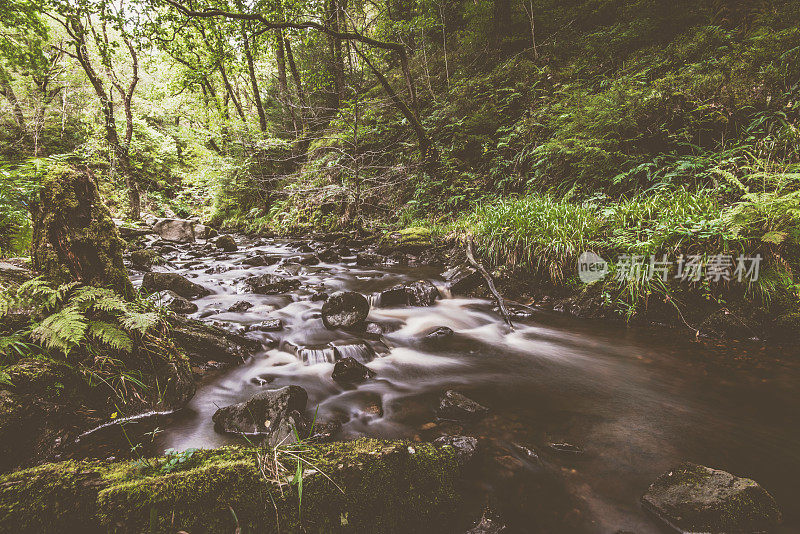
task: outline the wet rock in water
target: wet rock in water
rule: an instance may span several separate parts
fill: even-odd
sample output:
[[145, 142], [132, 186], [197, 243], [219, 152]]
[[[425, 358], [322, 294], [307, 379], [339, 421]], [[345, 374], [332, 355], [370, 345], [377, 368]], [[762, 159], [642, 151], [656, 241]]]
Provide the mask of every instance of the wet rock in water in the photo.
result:
[[451, 328], [447, 327], [438, 327], [424, 335], [422, 339], [427, 343], [432, 344], [439, 344], [444, 342], [450, 339], [454, 336], [454, 332]]
[[153, 231], [163, 239], [169, 241], [186, 243], [195, 241], [194, 227], [196, 223], [194, 221], [182, 219], [158, 219], [153, 226]]
[[682, 532], [749, 533], [772, 531], [781, 519], [781, 514], [773, 497], [755, 481], [735, 476], [727, 472], [689, 463], [684, 463], [660, 476], [649, 488], [642, 500], [644, 507], [673, 528]]
[[327, 248], [322, 250], [317, 253], [317, 256], [321, 262], [332, 263], [337, 261], [340, 259], [340, 255], [335, 250], [331, 248]]
[[558, 443], [549, 443], [548, 448], [555, 452], [566, 455], [580, 455], [584, 454], [584, 450], [579, 446], [564, 442]]
[[212, 360], [222, 362], [226, 364], [237, 364], [242, 362], [254, 352], [262, 347], [260, 342], [193, 319], [177, 316], [171, 320], [173, 338], [193, 364], [205, 365]]
[[150, 271], [153, 265], [159, 265], [164, 263], [164, 261], [158, 253], [152, 250], [146, 249], [141, 249], [130, 252], [130, 261], [134, 269], [141, 271]]
[[366, 324], [365, 331], [366, 336], [372, 339], [377, 339], [381, 337], [384, 333], [383, 329], [380, 324], [375, 323], [371, 322]]
[[289, 258], [288, 261], [293, 262], [306, 266], [311, 266], [316, 265], [321, 262], [318, 257], [314, 255], [308, 255], [310, 256]]
[[173, 291], [165, 290], [149, 296], [148, 298], [156, 302], [170, 310], [176, 313], [183, 314], [190, 314], [198, 311], [198, 307], [197, 305], [182, 297]]
[[467, 292], [481, 285], [483, 280], [479, 272], [474, 268], [468, 265], [464, 264], [453, 267], [442, 273], [442, 278], [446, 281], [448, 290], [458, 293]]
[[385, 263], [386, 258], [378, 254], [371, 252], [356, 253], [356, 264], [359, 266], [369, 267]]
[[439, 417], [447, 419], [466, 420], [479, 418], [483, 416], [488, 412], [488, 408], [485, 407], [460, 393], [453, 390], [448, 390], [442, 398], [437, 412]]
[[228, 252], [232, 252], [237, 251], [238, 247], [234, 238], [230, 235], [222, 235], [216, 239], [215, 244], [217, 248], [223, 251]]
[[219, 234], [217, 230], [209, 226], [201, 224], [197, 224], [194, 228], [195, 236], [197, 238], [206, 239], [210, 239], [215, 237]]
[[297, 288], [301, 283], [295, 279], [285, 278], [271, 274], [264, 274], [246, 279], [245, 282], [251, 289], [254, 293], [268, 295], [278, 294], [287, 292]]
[[248, 310], [253, 307], [253, 304], [246, 300], [242, 300], [235, 303], [228, 308], [228, 312], [238, 313], [242, 313]]
[[329, 296], [328, 293], [323, 290], [318, 290], [311, 294], [312, 295], [308, 298], [312, 301], [322, 301], [326, 300]]
[[478, 444], [477, 438], [470, 436], [456, 435], [454, 436], [442, 436], [434, 440], [434, 444], [440, 447], [447, 447], [452, 448], [455, 452], [459, 465], [465, 465], [475, 454], [477, 450]]
[[468, 530], [465, 534], [500, 534], [506, 532], [507, 528], [506, 526], [495, 512], [486, 509], [480, 519], [473, 527]]
[[247, 401], [218, 409], [212, 417], [216, 431], [226, 433], [267, 436], [270, 445], [274, 446], [280, 443], [289, 444], [296, 442], [292, 428], [297, 428], [299, 434], [303, 437], [306, 424], [303, 414], [306, 409], [308, 398], [306, 391], [301, 387], [292, 385], [276, 390], [269, 390], [257, 393]]
[[322, 307], [322, 318], [324, 326], [329, 329], [354, 327], [364, 322], [370, 310], [370, 305], [366, 298], [361, 294], [349, 291], [340, 291], [332, 294], [325, 302]]
[[166, 290], [170, 290], [185, 298], [197, 298], [209, 295], [211, 292], [207, 289], [190, 281], [184, 277], [176, 273], [160, 273], [150, 272], [145, 274], [142, 285], [142, 289], [149, 293]]
[[347, 357], [336, 362], [331, 377], [335, 382], [345, 385], [352, 385], [360, 383], [376, 375], [373, 371], [352, 357]]
[[250, 256], [246, 258], [241, 261], [242, 264], [252, 266], [265, 266], [272, 265], [276, 263], [280, 260], [279, 256], [270, 255], [266, 254], [257, 254], [259, 255]]
[[254, 324], [250, 328], [250, 330], [262, 331], [266, 332], [279, 331], [283, 329], [283, 323], [281, 319], [270, 319]]
[[439, 295], [438, 289], [429, 281], [425, 280], [421, 280], [412, 283], [402, 284], [381, 292], [378, 297], [377, 301], [378, 305], [387, 307], [408, 305], [411, 306], [430, 306], [434, 304]]

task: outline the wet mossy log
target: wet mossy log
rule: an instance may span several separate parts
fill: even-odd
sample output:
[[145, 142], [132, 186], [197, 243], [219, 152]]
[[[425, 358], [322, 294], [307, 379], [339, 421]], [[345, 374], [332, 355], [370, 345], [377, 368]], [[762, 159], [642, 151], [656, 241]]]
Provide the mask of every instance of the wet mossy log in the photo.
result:
[[[427, 444], [362, 439], [322, 445], [298, 454], [307, 461], [300, 501], [296, 486], [285, 484], [280, 488], [270, 478], [272, 472], [262, 451], [254, 448], [229, 448], [196, 451], [181, 470], [165, 473], [157, 465], [143, 469], [135, 463], [67, 462], [48, 464], [0, 477], [0, 532], [225, 532], [330, 532], [445, 532], [457, 516], [460, 500], [457, 484], [459, 472], [454, 450]], [[286, 470], [279, 476], [293, 478], [297, 462], [285, 454]]]
[[119, 235], [110, 213], [103, 203], [93, 177], [88, 170], [79, 170], [65, 164], [54, 164], [44, 178], [38, 200], [31, 205], [33, 224], [32, 260], [34, 269], [50, 279], [60, 282], [77, 281], [87, 284], [112, 288], [128, 298], [134, 293], [124, 266], [122, 255], [125, 244]]

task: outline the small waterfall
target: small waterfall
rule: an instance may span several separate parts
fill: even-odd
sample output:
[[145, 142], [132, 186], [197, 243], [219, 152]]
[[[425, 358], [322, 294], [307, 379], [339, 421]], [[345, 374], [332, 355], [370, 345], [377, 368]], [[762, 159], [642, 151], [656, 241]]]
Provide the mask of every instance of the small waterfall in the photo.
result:
[[324, 346], [322, 347], [299, 347], [296, 352], [297, 357], [306, 365], [312, 365], [320, 363], [333, 363], [337, 360], [336, 351], [333, 346]]
[[364, 342], [360, 342], [358, 343], [354, 343], [338, 345], [334, 345], [333, 347], [337, 355], [337, 360], [350, 357], [362, 363], [367, 363], [373, 360], [376, 354], [373, 348], [368, 344]]
[[373, 348], [368, 344], [364, 342], [347, 343], [343, 342], [342, 344], [333, 344], [318, 346], [296, 347], [295, 350], [296, 357], [306, 365], [314, 365], [320, 363], [334, 363], [344, 358], [351, 357], [362, 363], [367, 363], [371, 361], [375, 358], [376, 354]]

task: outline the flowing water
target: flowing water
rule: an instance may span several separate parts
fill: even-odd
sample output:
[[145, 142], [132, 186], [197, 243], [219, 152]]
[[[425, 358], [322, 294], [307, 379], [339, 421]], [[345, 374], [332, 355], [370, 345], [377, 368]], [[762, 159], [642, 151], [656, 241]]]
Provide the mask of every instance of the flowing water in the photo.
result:
[[[276, 341], [274, 348], [260, 352], [238, 367], [207, 376], [191, 402], [156, 437], [159, 448], [215, 447], [238, 440], [215, 432], [211, 417], [218, 407], [244, 401], [263, 389], [295, 384], [308, 390], [310, 408], [320, 421], [336, 419], [343, 423], [339, 437], [367, 436], [385, 438], [432, 439], [445, 432], [460, 431], [486, 438], [502, 450], [537, 451], [540, 463], [559, 476], [569, 493], [577, 497], [590, 531], [656, 533], [659, 527], [640, 508], [639, 497], [659, 474], [685, 459], [759, 480], [779, 501], [786, 516], [786, 532], [800, 531], [795, 506], [800, 478], [800, 366], [796, 357], [754, 343], [717, 345], [685, 339], [684, 334], [575, 319], [542, 311], [508, 329], [489, 301], [448, 296], [436, 267], [359, 267], [347, 256], [335, 264], [299, 265], [305, 254], [281, 241], [267, 241], [258, 246], [241, 246], [238, 252], [196, 257], [188, 248], [169, 255], [167, 267], [214, 291], [198, 301], [198, 316], [234, 329], [279, 317], [285, 326], [278, 332], [249, 331], [247, 335]], [[384, 326], [382, 340], [365, 340], [347, 332], [326, 330], [319, 316], [322, 302], [309, 300], [314, 291], [354, 290], [367, 296], [402, 282], [427, 279], [439, 286], [444, 297], [431, 307], [372, 308], [368, 319]], [[490, 415], [467, 428], [435, 419], [440, 394], [454, 388], [490, 408]], [[345, 389], [331, 379], [334, 358], [350, 355], [366, 363], [377, 375], [354, 389]], [[249, 293], [240, 279], [265, 272], [300, 279], [301, 287], [287, 294], [268, 296]], [[420, 336], [443, 325], [456, 331], [452, 339], [436, 345], [425, 344]], [[257, 252], [282, 260], [270, 266], [247, 267], [240, 260]], [[583, 449], [583, 454], [569, 454], [550, 447], [554, 443], [570, 443]], [[243, 299], [254, 305], [242, 314], [224, 311]], [[513, 466], [535, 461], [535, 456], [514, 453]]]

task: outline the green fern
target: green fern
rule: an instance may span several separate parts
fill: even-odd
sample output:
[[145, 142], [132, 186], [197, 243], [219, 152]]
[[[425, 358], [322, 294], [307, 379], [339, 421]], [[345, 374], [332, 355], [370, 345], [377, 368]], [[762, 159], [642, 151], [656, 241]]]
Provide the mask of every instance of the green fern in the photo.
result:
[[132, 342], [130, 338], [124, 331], [114, 324], [102, 321], [91, 321], [88, 326], [88, 334], [94, 338], [115, 350], [119, 350], [129, 353], [132, 351]]
[[158, 313], [154, 312], [146, 312], [142, 313], [129, 311], [119, 319], [123, 329], [137, 331], [141, 333], [145, 333], [149, 329], [157, 324], [159, 317]]
[[77, 307], [69, 306], [48, 316], [32, 329], [31, 337], [49, 349], [55, 349], [67, 354], [83, 341], [87, 327], [87, 318]]

